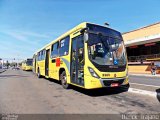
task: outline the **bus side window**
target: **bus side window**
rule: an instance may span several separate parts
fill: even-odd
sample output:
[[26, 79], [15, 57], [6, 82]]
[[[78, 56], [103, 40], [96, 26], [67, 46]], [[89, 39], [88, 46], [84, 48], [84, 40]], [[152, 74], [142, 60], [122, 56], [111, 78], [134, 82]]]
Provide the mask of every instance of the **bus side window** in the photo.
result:
[[70, 37], [69, 36], [65, 38], [60, 41], [59, 54], [61, 56], [68, 55], [69, 51], [69, 43]]
[[41, 51], [41, 60], [43, 60], [43, 51]]
[[58, 56], [58, 51], [59, 43], [57, 42], [53, 44], [51, 50], [51, 57], [53, 58]]
[[43, 53], [42, 59], [44, 60], [45, 59], [45, 55], [46, 51], [44, 48]]
[[38, 61], [40, 61], [40, 51], [38, 54]]

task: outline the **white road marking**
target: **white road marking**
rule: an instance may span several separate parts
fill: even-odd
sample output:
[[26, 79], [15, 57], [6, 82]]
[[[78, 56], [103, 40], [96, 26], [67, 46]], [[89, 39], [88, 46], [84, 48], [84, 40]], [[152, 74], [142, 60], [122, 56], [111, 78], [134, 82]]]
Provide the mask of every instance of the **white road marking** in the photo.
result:
[[129, 76], [135, 76], [146, 77], [159, 78], [160, 76], [160, 75], [152, 75], [140, 74], [129, 74]]
[[133, 83], [130, 82], [130, 84], [141, 85], [145, 86], [156, 87], [160, 88], [160, 86], [150, 85], [145, 84]]
[[143, 95], [146, 95], [157, 98], [157, 93], [155, 92], [143, 90], [133, 88], [129, 88], [128, 92], [135, 93]]

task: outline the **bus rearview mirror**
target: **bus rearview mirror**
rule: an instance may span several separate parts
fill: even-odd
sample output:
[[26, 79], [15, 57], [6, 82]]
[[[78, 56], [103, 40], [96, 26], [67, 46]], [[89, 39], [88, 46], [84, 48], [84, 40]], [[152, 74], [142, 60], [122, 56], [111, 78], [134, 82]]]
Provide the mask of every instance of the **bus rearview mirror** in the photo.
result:
[[85, 32], [84, 35], [84, 41], [87, 42], [89, 38], [88, 37], [88, 33]]

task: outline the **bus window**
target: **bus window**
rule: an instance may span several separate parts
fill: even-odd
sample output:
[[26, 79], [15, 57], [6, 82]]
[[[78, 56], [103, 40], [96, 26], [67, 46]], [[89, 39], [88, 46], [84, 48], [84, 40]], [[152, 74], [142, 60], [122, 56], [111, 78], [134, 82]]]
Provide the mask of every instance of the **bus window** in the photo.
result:
[[61, 56], [68, 55], [69, 49], [69, 36], [65, 38], [60, 41], [59, 55]]
[[58, 49], [59, 43], [57, 42], [52, 45], [51, 54], [52, 58], [59, 56], [58, 55]]
[[39, 51], [38, 56], [38, 61], [42, 60], [41, 59], [40, 56], [41, 58], [41, 53]]
[[41, 60], [44, 60], [45, 58], [45, 54], [46, 50], [45, 49], [41, 51], [42, 57], [41, 55]]
[[41, 60], [43, 60], [43, 49], [41, 52]]

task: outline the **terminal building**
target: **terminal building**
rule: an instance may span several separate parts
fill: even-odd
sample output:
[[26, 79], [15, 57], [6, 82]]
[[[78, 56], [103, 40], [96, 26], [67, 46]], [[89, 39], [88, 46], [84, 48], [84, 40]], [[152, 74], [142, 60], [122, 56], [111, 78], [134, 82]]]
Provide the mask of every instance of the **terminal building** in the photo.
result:
[[129, 72], [132, 73], [138, 73], [142, 74], [144, 73], [151, 74], [151, 63], [152, 65], [154, 64], [157, 68], [157, 73], [160, 74], [160, 22], [143, 27], [139, 28], [138, 29], [123, 33], [122, 35], [123, 37], [127, 52], [129, 67]]

